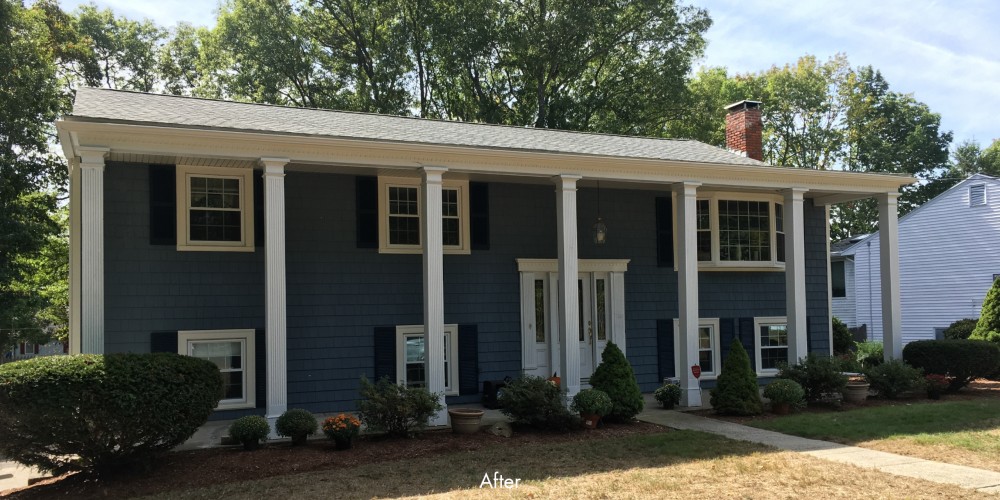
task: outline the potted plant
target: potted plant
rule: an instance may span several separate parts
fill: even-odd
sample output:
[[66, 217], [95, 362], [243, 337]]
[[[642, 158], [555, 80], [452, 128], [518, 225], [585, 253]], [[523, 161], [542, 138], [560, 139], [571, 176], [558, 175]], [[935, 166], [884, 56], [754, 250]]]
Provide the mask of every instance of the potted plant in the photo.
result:
[[255, 450], [259, 448], [261, 444], [268, 436], [270, 432], [270, 427], [267, 421], [264, 417], [257, 415], [252, 415], [239, 418], [232, 423], [229, 429], [229, 434], [232, 439], [242, 444], [245, 450]]
[[596, 428], [601, 417], [608, 414], [613, 409], [613, 404], [608, 394], [603, 391], [596, 389], [584, 389], [574, 396], [572, 403], [572, 409], [578, 412], [583, 420], [586, 428], [591, 429]]
[[928, 398], [938, 400], [944, 392], [949, 387], [952, 382], [953, 378], [946, 375], [938, 374], [929, 374], [925, 376], [926, 387]]
[[484, 414], [484, 410], [473, 408], [449, 408], [448, 412], [453, 432], [459, 434], [473, 434], [479, 432], [481, 425], [481, 420]]
[[329, 417], [325, 419], [322, 427], [324, 434], [335, 442], [336, 449], [341, 450], [352, 448], [354, 439], [360, 434], [361, 423], [359, 419], [352, 415], [342, 413], [334, 417]]
[[660, 403], [664, 409], [672, 409], [679, 404], [681, 396], [681, 389], [679, 385], [671, 383], [666, 383], [654, 391], [654, 398]]
[[858, 374], [852, 374], [848, 376], [848, 380], [846, 385], [842, 392], [844, 401], [849, 403], [858, 404], [864, 404], [868, 397], [870, 385], [866, 378], [862, 375]]
[[276, 432], [279, 436], [290, 437], [293, 445], [300, 445], [305, 443], [309, 435], [314, 434], [318, 427], [315, 417], [311, 413], [306, 410], [300, 409], [290, 409], [285, 412], [276, 420], [275, 427]]
[[789, 379], [777, 379], [766, 386], [763, 392], [764, 397], [771, 401], [772, 410], [775, 414], [784, 415], [789, 413], [792, 407], [799, 407], [804, 403], [805, 391], [799, 383]]

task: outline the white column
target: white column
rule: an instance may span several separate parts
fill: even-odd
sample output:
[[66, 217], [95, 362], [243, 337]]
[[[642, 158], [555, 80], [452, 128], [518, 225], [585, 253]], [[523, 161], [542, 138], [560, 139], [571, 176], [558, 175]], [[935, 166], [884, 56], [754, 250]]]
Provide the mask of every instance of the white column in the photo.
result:
[[81, 291], [80, 277], [81, 255], [81, 209], [80, 168], [78, 158], [71, 158], [67, 161], [69, 170], [69, 262], [69, 354], [81, 354]]
[[680, 406], [702, 406], [702, 401], [699, 380], [694, 377], [690, 368], [699, 362], [698, 350], [699, 296], [697, 250], [697, 189], [701, 183], [686, 182], [675, 185], [674, 189], [677, 196], [677, 209], [676, 222], [678, 242], [677, 247], [679, 328], [678, 332], [679, 366], [675, 367], [675, 374], [679, 379], [682, 391]]
[[895, 192], [878, 195], [879, 213], [879, 224], [882, 319], [884, 352], [885, 360], [901, 359], [902, 344], [901, 339], [901, 306], [899, 285], [900, 281], [898, 246], [898, 233], [897, 202], [899, 194]]
[[788, 332], [788, 363], [793, 365], [808, 354], [807, 320], [805, 266], [804, 218], [803, 195], [806, 189], [792, 188], [784, 191], [783, 226], [785, 237], [786, 316]]
[[104, 221], [103, 176], [108, 148], [90, 148], [82, 147], [77, 150], [80, 160], [80, 248], [81, 252], [80, 267], [80, 292], [81, 298], [80, 325], [80, 353], [104, 353], [104, 258], [103, 254], [104, 238]]
[[266, 372], [267, 384], [266, 389], [267, 399], [265, 412], [272, 429], [271, 438], [277, 438], [274, 428], [275, 420], [287, 410], [287, 352], [286, 345], [287, 327], [286, 304], [285, 222], [284, 166], [288, 163], [289, 159], [273, 158], [261, 158], [260, 163], [264, 166], [265, 220], [266, 321]]
[[579, 265], [578, 256], [577, 205], [576, 201], [577, 181], [582, 177], [574, 175], [561, 175], [553, 179], [556, 184], [558, 248], [558, 281], [559, 341], [560, 345], [559, 362], [559, 374], [562, 384], [570, 398], [580, 391], [579, 307], [578, 286]]
[[430, 425], [447, 425], [448, 421], [444, 393], [445, 387], [444, 358], [444, 312], [443, 267], [442, 176], [448, 169], [437, 167], [423, 167], [423, 179], [421, 205], [421, 241], [423, 245], [423, 277], [424, 289], [423, 297], [427, 387], [432, 394], [437, 394], [444, 409], [431, 418]]

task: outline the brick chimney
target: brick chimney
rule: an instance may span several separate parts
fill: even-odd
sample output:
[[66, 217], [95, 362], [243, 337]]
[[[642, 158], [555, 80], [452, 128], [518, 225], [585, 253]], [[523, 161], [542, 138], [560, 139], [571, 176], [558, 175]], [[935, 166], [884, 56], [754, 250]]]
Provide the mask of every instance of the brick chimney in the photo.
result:
[[761, 102], [757, 101], [743, 100], [727, 106], [726, 127], [726, 147], [731, 151], [756, 160], [763, 161], [762, 138], [762, 120], [760, 107]]

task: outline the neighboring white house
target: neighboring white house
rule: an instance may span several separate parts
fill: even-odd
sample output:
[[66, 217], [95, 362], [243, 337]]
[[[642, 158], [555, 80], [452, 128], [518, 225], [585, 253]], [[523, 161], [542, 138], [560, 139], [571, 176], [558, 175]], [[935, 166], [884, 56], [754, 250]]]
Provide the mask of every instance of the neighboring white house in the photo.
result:
[[[1000, 270], [1000, 179], [978, 174], [961, 182], [899, 220], [899, 251], [902, 340], [904, 344], [911, 341], [937, 338], [952, 322], [965, 318], [978, 318], [985, 295]], [[867, 325], [869, 339], [882, 339], [879, 233], [835, 243], [831, 248], [831, 259], [833, 292], [832, 313], [851, 327]]]

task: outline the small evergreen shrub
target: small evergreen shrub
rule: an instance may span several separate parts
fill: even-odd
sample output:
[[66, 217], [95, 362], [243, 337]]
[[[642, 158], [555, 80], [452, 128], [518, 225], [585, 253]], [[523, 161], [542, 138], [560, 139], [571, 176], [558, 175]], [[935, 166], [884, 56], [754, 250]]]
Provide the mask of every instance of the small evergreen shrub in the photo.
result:
[[607, 414], [612, 410], [613, 404], [609, 396], [599, 389], [584, 389], [573, 397], [571, 408], [581, 415], [594, 415], [603, 416]]
[[222, 379], [216, 366], [209, 361], [175, 354], [159, 353], [155, 354], [129, 354], [46, 356], [0, 365], [0, 454], [11, 460], [57, 474], [73, 471], [92, 471], [102, 475], [123, 469], [148, 466], [158, 455], [184, 442], [205, 422], [223, 395]]
[[311, 412], [301, 409], [290, 409], [283, 413], [275, 422], [275, 430], [278, 435], [292, 438], [293, 444], [301, 444], [305, 442], [308, 436], [317, 432], [318, 424]]
[[806, 400], [811, 403], [824, 400], [825, 395], [841, 392], [847, 383], [847, 377], [842, 374], [843, 368], [839, 361], [835, 358], [813, 354], [809, 354], [806, 358], [794, 365], [781, 364], [778, 377], [795, 381], [804, 389]]
[[1000, 369], [1000, 345], [987, 341], [975, 340], [945, 339], [909, 342], [903, 349], [903, 359], [912, 366], [923, 369], [924, 373], [946, 375], [953, 377], [947, 392], [955, 392], [977, 378], [988, 377]]
[[853, 337], [847, 325], [837, 318], [833, 316], [832, 320], [833, 330], [833, 347], [835, 355], [842, 355], [851, 352], [851, 351], [855, 344]]
[[391, 436], [406, 437], [423, 430], [431, 417], [443, 409], [438, 397], [424, 388], [409, 388], [403, 385], [393, 383], [386, 376], [373, 383], [362, 375], [360, 392], [361, 400], [358, 404], [360, 420], [370, 429], [376, 432], [384, 432]]
[[973, 332], [968, 338], [978, 340], [984, 340], [997, 343], [1000, 343], [1000, 279], [994, 281], [984, 300], [979, 320]]
[[884, 360], [884, 347], [882, 342], [870, 340], [856, 343], [856, 361], [860, 364], [862, 369], [870, 368], [882, 363]]
[[609, 341], [602, 354], [602, 360], [590, 378], [590, 383], [593, 388], [604, 391], [611, 398], [613, 405], [611, 412], [606, 416], [613, 420], [630, 421], [644, 409], [644, 400], [632, 368], [622, 352], [614, 343]]
[[969, 339], [978, 324], [979, 319], [974, 319], [966, 318], [953, 322], [948, 328], [944, 330], [943, 334], [946, 339]]
[[777, 379], [768, 384], [764, 389], [763, 393], [764, 397], [770, 400], [774, 404], [788, 404], [794, 407], [799, 407], [805, 404], [805, 391], [802, 386], [793, 380], [787, 379]]
[[902, 360], [894, 359], [866, 370], [865, 375], [870, 385], [870, 388], [874, 390], [881, 396], [888, 399], [895, 399], [905, 393], [918, 390], [923, 390], [925, 386], [922, 370], [911, 366]]
[[239, 418], [232, 423], [229, 428], [229, 434], [232, 439], [243, 444], [246, 449], [255, 449], [262, 442], [266, 440], [270, 432], [270, 427], [267, 421], [264, 417], [257, 415], [250, 415]]
[[665, 408], [671, 408], [679, 404], [682, 393], [679, 385], [670, 383], [666, 383], [655, 390], [654, 395], [655, 399]]
[[514, 423], [550, 430], [565, 430], [576, 426], [576, 418], [570, 412], [566, 405], [565, 393], [559, 387], [543, 378], [530, 375], [523, 375], [504, 386], [499, 396], [500, 411], [512, 419]]
[[716, 412], [721, 414], [744, 415], [757, 415], [763, 412], [763, 406], [760, 396], [756, 375], [751, 368], [750, 361], [745, 349], [739, 342], [734, 342], [718, 376], [716, 387], [712, 389], [710, 403]]

